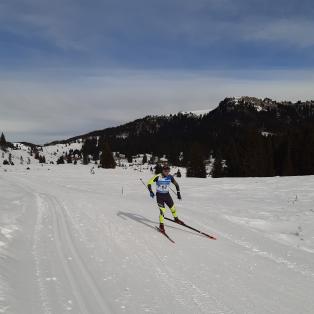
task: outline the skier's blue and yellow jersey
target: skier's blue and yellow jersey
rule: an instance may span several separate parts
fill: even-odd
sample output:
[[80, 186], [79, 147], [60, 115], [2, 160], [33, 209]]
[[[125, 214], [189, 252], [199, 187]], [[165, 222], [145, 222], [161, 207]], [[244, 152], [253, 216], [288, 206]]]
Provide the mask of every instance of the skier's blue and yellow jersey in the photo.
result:
[[169, 193], [170, 184], [173, 183], [176, 187], [177, 191], [179, 191], [179, 186], [172, 175], [163, 176], [162, 174], [157, 174], [149, 180], [148, 185], [149, 190], [151, 191], [151, 185], [154, 183], [156, 183], [156, 187], [157, 193]]

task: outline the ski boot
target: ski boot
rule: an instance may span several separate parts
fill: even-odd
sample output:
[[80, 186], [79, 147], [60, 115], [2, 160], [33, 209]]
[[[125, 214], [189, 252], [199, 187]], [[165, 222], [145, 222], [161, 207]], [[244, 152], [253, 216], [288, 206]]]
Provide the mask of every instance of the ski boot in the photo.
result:
[[181, 225], [184, 225], [184, 222], [179, 219], [180, 218], [176, 217], [174, 219], [175, 222]]
[[164, 223], [160, 223], [159, 228], [162, 233], [164, 233], [165, 232]]

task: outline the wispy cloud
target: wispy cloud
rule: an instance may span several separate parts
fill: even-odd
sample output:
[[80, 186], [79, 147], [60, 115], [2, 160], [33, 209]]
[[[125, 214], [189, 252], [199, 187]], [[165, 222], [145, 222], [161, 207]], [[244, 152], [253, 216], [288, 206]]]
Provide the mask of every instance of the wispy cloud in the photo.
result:
[[[183, 0], [165, 0], [153, 1], [135, 0], [131, 1], [95, 0], [89, 2], [73, 0], [62, 1], [34, 0], [11, 0], [2, 4], [0, 12], [0, 24], [3, 31], [0, 38], [7, 32], [16, 36], [14, 41], [20, 43], [18, 55], [27, 62], [34, 55], [43, 63], [39, 55], [47, 55], [47, 61], [58, 60], [62, 64], [69, 61], [94, 65], [120, 65], [132, 67], [185, 67], [202, 66], [206, 68], [216, 65], [237, 66], [237, 62], [251, 66], [275, 65], [278, 49], [290, 48], [288, 54], [300, 53], [300, 49], [314, 45], [312, 37], [314, 4], [306, 0], [301, 5], [295, 0], [262, 1], [252, 0], [199, 0], [195, 1]], [[267, 51], [272, 55], [268, 58], [261, 58], [264, 52], [256, 49], [256, 45], [267, 45]], [[302, 51], [306, 60], [313, 66], [312, 51]], [[255, 54], [260, 64], [253, 63]], [[242, 58], [244, 52], [251, 58]], [[6, 44], [10, 46], [13, 42], [6, 40]], [[291, 62], [291, 58], [287, 58], [287, 62]]]

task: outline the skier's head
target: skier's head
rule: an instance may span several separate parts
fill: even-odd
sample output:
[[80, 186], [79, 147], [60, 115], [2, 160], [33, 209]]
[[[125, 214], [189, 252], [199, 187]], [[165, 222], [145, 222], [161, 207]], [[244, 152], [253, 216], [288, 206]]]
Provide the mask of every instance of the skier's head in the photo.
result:
[[170, 172], [170, 167], [168, 165], [164, 165], [162, 168], [162, 171], [163, 175], [168, 175]]

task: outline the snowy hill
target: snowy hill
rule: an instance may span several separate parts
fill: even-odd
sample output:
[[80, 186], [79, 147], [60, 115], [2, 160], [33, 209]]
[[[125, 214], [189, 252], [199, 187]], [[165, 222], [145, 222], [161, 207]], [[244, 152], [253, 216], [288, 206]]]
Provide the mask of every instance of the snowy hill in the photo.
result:
[[11, 155], [12, 162], [16, 165], [30, 165], [34, 164], [36, 165], [40, 162], [34, 158], [34, 152], [31, 148], [35, 148], [41, 156], [45, 156], [46, 162], [48, 164], [56, 162], [60, 156], [66, 156], [71, 151], [81, 151], [82, 147], [82, 142], [78, 140], [74, 142], [63, 144], [55, 144], [47, 146], [42, 146], [30, 144], [18, 143], [13, 143], [14, 148], [8, 148], [5, 150], [0, 150], [0, 166], [3, 165], [4, 160], [8, 161]]
[[84, 314], [123, 313], [211, 313], [258, 314], [273, 313], [280, 314], [313, 314], [314, 265], [313, 261], [314, 241], [313, 176], [278, 178], [179, 179], [183, 198], [182, 202], [176, 201], [180, 218], [189, 224], [218, 237], [217, 241], [209, 240], [181, 226], [166, 222], [166, 230], [176, 243], [172, 243], [155, 230], [158, 220], [158, 208], [139, 180], [141, 176], [146, 182], [151, 176], [150, 172], [141, 172], [121, 169], [109, 170], [96, 169], [95, 175], [91, 175], [87, 167], [67, 165], [37, 165], [32, 172], [14, 165], [11, 172], [3, 172], [0, 177], [1, 202], [0, 215], [0, 312], [17, 314], [66, 313]]
[[9, 161], [11, 157], [11, 161], [15, 164], [13, 165], [18, 165], [22, 166], [27, 165], [38, 164], [38, 160], [35, 160], [33, 156], [29, 153], [31, 153], [31, 147], [21, 143], [13, 143], [13, 144], [15, 148], [14, 149], [10, 148], [5, 149], [7, 150], [1, 150], [0, 148], [0, 167], [4, 168], [5, 170], [4, 164], [3, 166], [4, 161]]
[[82, 141], [78, 140], [76, 141], [63, 144], [61, 142], [60, 144], [46, 145], [42, 147], [42, 151], [45, 156], [48, 163], [52, 162], [56, 163], [56, 162], [60, 156], [64, 156], [70, 153], [71, 150], [74, 151], [78, 150], [79, 152], [82, 148]]

